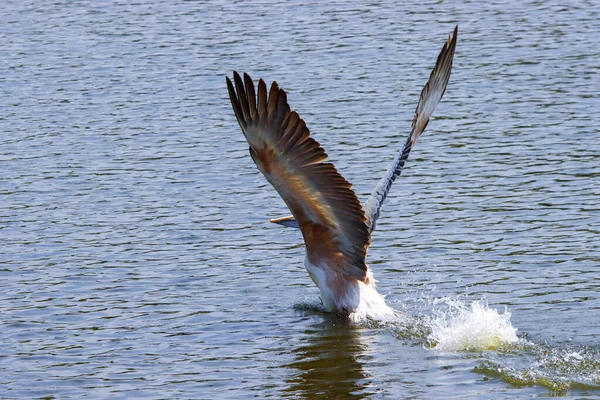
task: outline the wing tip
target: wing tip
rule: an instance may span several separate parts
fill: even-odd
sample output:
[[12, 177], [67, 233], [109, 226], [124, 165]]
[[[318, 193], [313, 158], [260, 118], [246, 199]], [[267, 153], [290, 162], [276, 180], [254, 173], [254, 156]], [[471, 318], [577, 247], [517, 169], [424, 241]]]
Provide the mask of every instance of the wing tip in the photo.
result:
[[449, 33], [448, 39], [444, 44], [439, 54], [434, 67], [427, 82], [422, 90], [412, 126], [414, 142], [427, 125], [429, 119], [429, 115], [425, 116], [421, 116], [419, 110], [423, 107], [430, 90], [436, 91], [435, 86], [439, 92], [439, 97], [430, 112], [431, 114], [445, 93], [451, 74], [454, 55], [457, 42], [458, 30], [458, 23], [454, 29], [451, 36]]
[[458, 24], [457, 24], [454, 29], [451, 38], [449, 35], [449, 46], [453, 47], [454, 48], [456, 47], [458, 32]]
[[453, 55], [454, 51], [456, 47], [458, 32], [458, 24], [457, 24], [451, 33], [448, 34], [448, 38], [440, 53], [440, 58], [439, 56], [438, 63], [443, 57], [441, 56], [444, 56], [449, 53]]

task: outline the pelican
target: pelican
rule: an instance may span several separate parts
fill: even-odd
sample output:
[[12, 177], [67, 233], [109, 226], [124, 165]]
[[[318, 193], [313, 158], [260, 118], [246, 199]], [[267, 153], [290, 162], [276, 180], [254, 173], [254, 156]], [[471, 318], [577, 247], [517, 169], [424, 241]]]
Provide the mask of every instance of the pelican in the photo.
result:
[[226, 76], [226, 82], [234, 114], [249, 145], [250, 156], [260, 171], [279, 194], [291, 212], [292, 216], [274, 219], [270, 222], [301, 229], [306, 251], [304, 263], [309, 275], [319, 289], [325, 311], [338, 313], [353, 320], [370, 319], [383, 319], [396, 315], [377, 291], [372, 271], [365, 262], [371, 234], [381, 213], [381, 208], [395, 179], [400, 175], [411, 150], [426, 127], [433, 112], [443, 95], [450, 77], [457, 36], [457, 26], [443, 46], [428, 80], [421, 92], [409, 135], [402, 150], [390, 165], [363, 207], [348, 182], [336, 169], [333, 164], [325, 161], [327, 156], [323, 148], [310, 135], [309, 130], [296, 111], [290, 111], [286, 93], [273, 81], [268, 94], [265, 82], [261, 78], [256, 89], [250, 76], [244, 72], [243, 79], [234, 71], [234, 83]]

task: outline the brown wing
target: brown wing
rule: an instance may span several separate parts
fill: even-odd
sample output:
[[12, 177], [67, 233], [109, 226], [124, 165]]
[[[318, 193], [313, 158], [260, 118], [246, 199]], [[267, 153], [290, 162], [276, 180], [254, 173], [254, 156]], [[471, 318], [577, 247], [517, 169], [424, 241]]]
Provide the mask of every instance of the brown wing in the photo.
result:
[[226, 78], [230, 98], [237, 119], [250, 147], [250, 153], [256, 165], [281, 196], [298, 222], [303, 235], [309, 260], [316, 265], [324, 263], [360, 280], [366, 280], [365, 256], [369, 241], [369, 234], [361, 205], [348, 182], [339, 174], [333, 164], [324, 162], [327, 156], [317, 141], [311, 138], [305, 123], [295, 111], [290, 111], [285, 91], [279, 88], [276, 82], [272, 84], [268, 96], [265, 82], [261, 79], [258, 85], [257, 95], [251, 78], [244, 73], [244, 83], [238, 74], [234, 72], [235, 89], [230, 79]]

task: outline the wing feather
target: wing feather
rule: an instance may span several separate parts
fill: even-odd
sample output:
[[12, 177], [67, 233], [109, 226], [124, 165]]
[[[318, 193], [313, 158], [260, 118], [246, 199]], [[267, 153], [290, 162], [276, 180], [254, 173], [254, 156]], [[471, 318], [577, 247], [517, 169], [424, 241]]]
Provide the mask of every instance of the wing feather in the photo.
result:
[[365, 262], [366, 250], [369, 244], [369, 232], [365, 223], [366, 219], [360, 203], [351, 188], [351, 184], [342, 177], [331, 163], [325, 162], [327, 155], [319, 143], [312, 138], [306, 124], [295, 111], [291, 111], [287, 101], [287, 94], [274, 81], [267, 96], [266, 83], [261, 79], [255, 92], [253, 81], [247, 73], [242, 78], [234, 71], [234, 84], [226, 78], [230, 98], [235, 115], [250, 147], [250, 154], [259, 169], [278, 192], [292, 213], [302, 232], [310, 261], [317, 265], [324, 262], [329, 266], [363, 281], [367, 279]]

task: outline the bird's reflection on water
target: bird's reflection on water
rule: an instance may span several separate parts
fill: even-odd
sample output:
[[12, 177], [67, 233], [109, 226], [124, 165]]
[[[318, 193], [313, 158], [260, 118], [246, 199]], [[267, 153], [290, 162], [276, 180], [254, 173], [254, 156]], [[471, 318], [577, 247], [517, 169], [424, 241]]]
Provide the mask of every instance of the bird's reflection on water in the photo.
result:
[[372, 378], [363, 368], [363, 364], [368, 361], [371, 354], [364, 335], [365, 328], [351, 324], [345, 319], [323, 313], [322, 320], [310, 326], [305, 332], [300, 344], [293, 350], [294, 360], [285, 367], [293, 370], [283, 394], [285, 397], [316, 398], [362, 398], [368, 394], [373, 394]]

